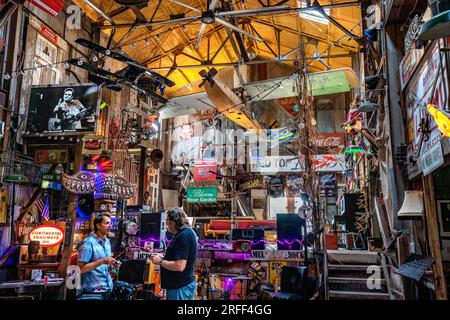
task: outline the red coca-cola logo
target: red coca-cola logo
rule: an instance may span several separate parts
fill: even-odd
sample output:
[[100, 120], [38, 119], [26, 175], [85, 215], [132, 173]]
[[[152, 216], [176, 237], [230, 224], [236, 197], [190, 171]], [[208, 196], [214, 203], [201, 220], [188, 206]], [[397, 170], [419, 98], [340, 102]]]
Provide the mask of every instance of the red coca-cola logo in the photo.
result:
[[314, 144], [318, 147], [338, 147], [344, 145], [344, 140], [342, 136], [338, 135], [334, 135], [332, 136], [318, 136], [318, 137], [314, 139]]
[[101, 149], [101, 144], [103, 143], [99, 140], [90, 140], [85, 142], [85, 149], [90, 150], [96, 150]]

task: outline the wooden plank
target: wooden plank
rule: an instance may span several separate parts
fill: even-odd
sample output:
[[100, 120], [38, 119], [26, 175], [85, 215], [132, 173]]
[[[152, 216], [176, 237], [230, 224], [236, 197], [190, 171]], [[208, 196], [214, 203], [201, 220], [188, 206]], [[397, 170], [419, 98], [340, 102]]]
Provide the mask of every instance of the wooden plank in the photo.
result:
[[[75, 232], [74, 231], [76, 214], [77, 200], [77, 195], [72, 193], [69, 197], [69, 202], [67, 216], [66, 231], [64, 245], [63, 245], [61, 262], [59, 270], [59, 276], [62, 278], [66, 278], [67, 269], [69, 265], [73, 247], [74, 239]], [[83, 141], [81, 139], [76, 145], [74, 160], [74, 173], [78, 172], [81, 164], [82, 158]], [[64, 285], [63, 299], [65, 300], [67, 287]], [[65, 240], [70, 239], [67, 241]]]
[[434, 191], [434, 187], [432, 175], [429, 175], [422, 178], [424, 194], [426, 195], [424, 200], [425, 204], [425, 218], [427, 227], [428, 241], [431, 256], [435, 262], [432, 268], [434, 273], [435, 293], [435, 298], [438, 300], [448, 300], [448, 295], [445, 276], [443, 267], [441, 247], [439, 233], [439, 226], [437, 216], [436, 201]]

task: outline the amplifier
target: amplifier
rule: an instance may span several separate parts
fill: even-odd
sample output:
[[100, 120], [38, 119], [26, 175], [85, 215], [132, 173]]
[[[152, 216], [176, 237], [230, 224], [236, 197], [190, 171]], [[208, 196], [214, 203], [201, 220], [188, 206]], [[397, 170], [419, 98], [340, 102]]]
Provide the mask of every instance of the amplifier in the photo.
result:
[[[245, 242], [251, 244], [251, 249], [256, 250], [265, 250], [265, 243], [264, 238], [265, 234], [263, 229], [233, 229], [232, 232], [232, 239], [239, 249], [242, 249], [237, 251], [243, 251], [248, 252], [242, 248], [241, 242]], [[246, 248], [248, 246], [242, 245]]]

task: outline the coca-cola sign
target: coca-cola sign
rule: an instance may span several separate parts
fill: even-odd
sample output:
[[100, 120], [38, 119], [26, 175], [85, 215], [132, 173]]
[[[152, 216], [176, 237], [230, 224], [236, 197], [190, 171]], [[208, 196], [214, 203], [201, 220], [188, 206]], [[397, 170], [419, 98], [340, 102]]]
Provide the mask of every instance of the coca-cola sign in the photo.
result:
[[104, 138], [101, 136], [87, 136], [84, 138], [83, 149], [83, 154], [89, 155], [96, 154], [100, 154], [102, 153], [103, 141]]
[[335, 148], [339, 147], [344, 146], [344, 137], [342, 134], [332, 133], [323, 133], [313, 137], [312, 141], [314, 145], [320, 148]]

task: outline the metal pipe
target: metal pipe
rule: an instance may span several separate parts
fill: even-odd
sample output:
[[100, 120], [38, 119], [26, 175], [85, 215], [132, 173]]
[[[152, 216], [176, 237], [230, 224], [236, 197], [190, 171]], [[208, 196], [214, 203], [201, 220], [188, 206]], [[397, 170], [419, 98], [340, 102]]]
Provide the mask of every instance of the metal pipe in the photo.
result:
[[[216, 67], [231, 67], [240, 65], [240, 62], [231, 62], [229, 63], [214, 63], [194, 65], [177, 66], [178, 69], [193, 69], [197, 68]], [[276, 60], [278, 59], [270, 60], [261, 60], [251, 61], [244, 63], [247, 65], [254, 65], [275, 62], [293, 62], [299, 60], [293, 58], [292, 59], [288, 59]], [[340, 54], [336, 55], [332, 55], [319, 57], [306, 57], [305, 60], [315, 60], [331, 58], [335, 58], [350, 57], [352, 54]], [[172, 66], [167, 66], [165, 67], [147, 68], [153, 71], [163, 70], [167, 70], [172, 68]]]
[[111, 17], [110, 17], [102, 10], [94, 4], [89, 0], [83, 0], [84, 2], [98, 13], [105, 19], [111, 23], [113, 24], [114, 22]]

